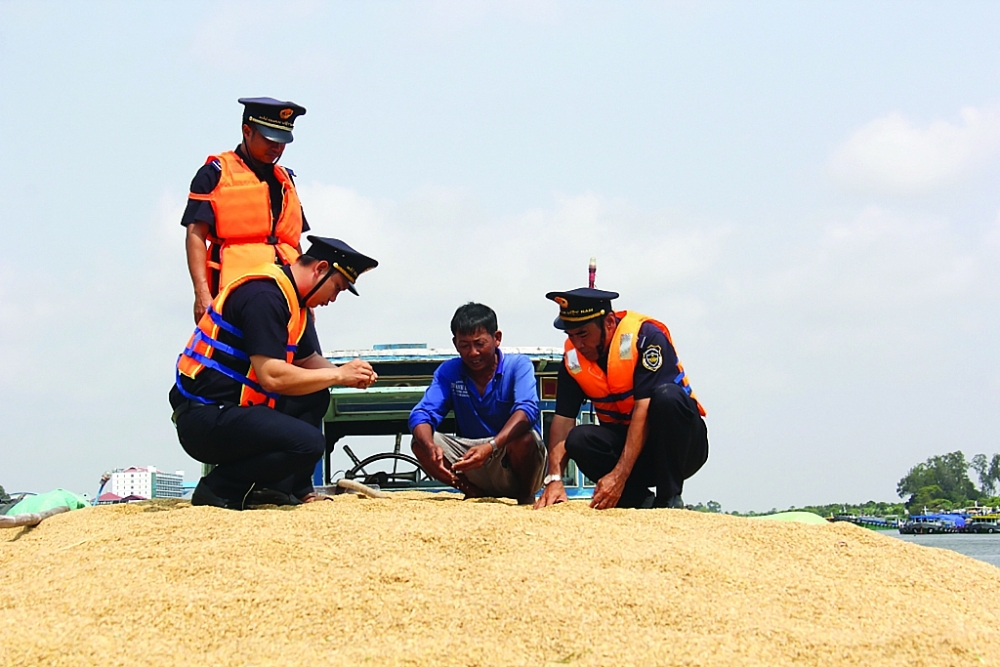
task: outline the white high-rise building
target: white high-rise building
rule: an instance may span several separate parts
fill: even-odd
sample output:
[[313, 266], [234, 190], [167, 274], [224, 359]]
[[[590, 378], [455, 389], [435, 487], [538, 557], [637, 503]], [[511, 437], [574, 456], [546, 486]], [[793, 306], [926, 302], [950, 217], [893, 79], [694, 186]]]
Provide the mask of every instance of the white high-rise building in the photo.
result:
[[178, 471], [171, 473], [159, 470], [152, 466], [142, 468], [138, 467], [132, 467], [125, 469], [118, 469], [112, 472], [107, 491], [121, 498], [132, 496], [138, 496], [144, 498], [179, 498], [183, 496], [184, 471]]

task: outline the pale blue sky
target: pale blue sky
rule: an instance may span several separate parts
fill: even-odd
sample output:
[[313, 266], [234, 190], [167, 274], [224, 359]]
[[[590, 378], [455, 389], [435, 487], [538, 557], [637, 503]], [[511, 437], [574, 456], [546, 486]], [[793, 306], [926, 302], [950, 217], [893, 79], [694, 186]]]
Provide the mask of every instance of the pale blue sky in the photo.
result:
[[192, 326], [179, 218], [190, 177], [208, 154], [232, 148], [239, 141], [240, 96], [270, 95], [308, 107], [281, 162], [294, 169], [313, 230], [340, 237], [383, 261], [361, 280], [362, 299], [346, 298], [319, 313], [319, 334], [326, 350], [403, 340], [448, 346], [447, 322], [456, 305], [473, 298], [496, 308], [509, 345], [561, 345], [544, 292], [582, 284], [588, 257], [598, 255], [600, 286], [623, 293], [619, 303], [667, 321], [693, 384], [709, 410], [711, 461], [687, 486], [688, 501], [719, 500], [727, 510], [895, 497], [895, 483], [910, 466], [937, 452], [1000, 452], [1000, 356], [997, 352], [1000, 242], [1000, 6], [990, 3], [711, 3], [429, 2], [425, 3], [221, 2], [128, 3], [0, 2], [0, 116], [7, 124], [0, 165], [0, 214], [6, 242], [0, 245], [0, 483], [9, 489], [91, 491], [102, 470], [131, 464], [197, 471], [175, 441], [166, 400], [173, 362]]

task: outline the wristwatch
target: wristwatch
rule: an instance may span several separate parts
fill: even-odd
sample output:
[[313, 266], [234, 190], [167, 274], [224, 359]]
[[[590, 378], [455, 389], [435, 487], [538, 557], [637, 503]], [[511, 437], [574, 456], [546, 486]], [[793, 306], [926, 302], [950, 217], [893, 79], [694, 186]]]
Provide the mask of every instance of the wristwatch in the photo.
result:
[[543, 477], [543, 487], [547, 487], [551, 483], [555, 481], [561, 481], [563, 475], [557, 474], [551, 474]]
[[491, 456], [495, 456], [498, 452], [498, 447], [494, 438], [490, 438], [488, 442], [492, 449]]

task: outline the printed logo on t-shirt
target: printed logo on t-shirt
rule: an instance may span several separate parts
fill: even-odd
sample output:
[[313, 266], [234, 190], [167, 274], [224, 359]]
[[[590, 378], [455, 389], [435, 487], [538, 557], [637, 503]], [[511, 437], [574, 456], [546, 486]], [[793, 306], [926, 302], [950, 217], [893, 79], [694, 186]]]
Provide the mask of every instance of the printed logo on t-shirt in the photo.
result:
[[659, 370], [662, 365], [663, 360], [661, 346], [653, 344], [649, 346], [644, 352], [642, 358], [642, 363], [643, 367], [652, 372]]
[[461, 398], [468, 398], [469, 394], [468, 389], [465, 383], [461, 379], [451, 383], [451, 389], [454, 396]]

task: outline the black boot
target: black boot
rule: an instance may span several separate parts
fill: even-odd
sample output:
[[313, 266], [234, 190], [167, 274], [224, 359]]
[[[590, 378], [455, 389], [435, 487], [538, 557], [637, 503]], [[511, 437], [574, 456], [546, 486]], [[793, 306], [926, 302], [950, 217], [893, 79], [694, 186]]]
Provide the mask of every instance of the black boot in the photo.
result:
[[200, 480], [193, 493], [191, 499], [192, 506], [208, 506], [226, 509], [240, 510], [244, 509], [247, 498], [254, 485], [236, 485], [219, 478], [214, 471]]

